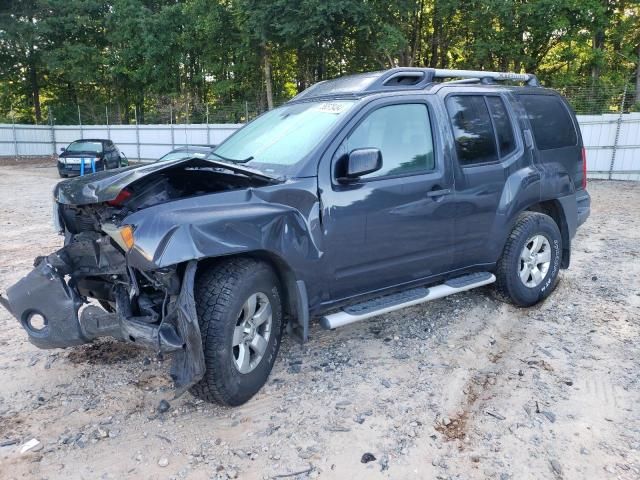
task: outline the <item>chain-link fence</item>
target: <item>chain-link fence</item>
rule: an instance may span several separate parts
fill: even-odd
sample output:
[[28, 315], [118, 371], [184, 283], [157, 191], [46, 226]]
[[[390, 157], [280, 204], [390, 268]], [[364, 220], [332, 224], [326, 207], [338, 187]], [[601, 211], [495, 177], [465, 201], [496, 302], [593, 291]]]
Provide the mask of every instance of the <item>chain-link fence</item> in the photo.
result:
[[142, 125], [163, 124], [168, 125], [246, 123], [265, 111], [265, 107], [258, 103], [245, 101], [228, 104], [193, 102], [186, 100], [164, 97], [147, 97], [145, 101], [135, 105], [125, 106], [117, 104], [105, 104], [84, 102], [74, 105], [55, 104], [46, 106], [44, 113], [43, 123], [58, 125], [129, 125], [138, 124]]
[[[95, 101], [82, 101], [78, 103], [50, 103], [44, 105], [42, 124], [53, 125], [143, 125], [162, 124], [166, 125], [244, 123], [251, 120], [266, 110], [266, 103], [260, 102], [240, 101], [229, 103], [195, 101], [190, 98], [178, 98], [171, 96], [146, 95], [142, 102], [125, 106], [120, 104]], [[640, 111], [640, 95], [633, 84], [627, 85], [608, 85], [592, 86], [576, 85], [556, 87], [568, 100], [578, 114], [588, 114], [627, 113]], [[3, 117], [9, 121], [4, 123], [27, 123], [10, 114]], [[284, 99], [275, 104], [284, 103]]]
[[576, 112], [577, 114], [588, 115], [592, 115], [614, 113], [628, 113], [640, 111], [640, 92], [636, 92], [633, 84], [626, 85], [572, 86], [559, 87], [555, 89], [565, 96]]

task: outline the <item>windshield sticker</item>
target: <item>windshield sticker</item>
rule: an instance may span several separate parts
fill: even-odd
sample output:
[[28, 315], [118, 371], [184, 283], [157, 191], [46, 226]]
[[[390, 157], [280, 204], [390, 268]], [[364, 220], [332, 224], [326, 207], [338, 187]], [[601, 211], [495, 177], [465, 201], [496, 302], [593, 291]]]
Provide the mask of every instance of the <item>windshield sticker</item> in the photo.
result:
[[323, 102], [315, 106], [314, 110], [326, 113], [339, 114], [348, 108], [352, 104], [343, 102]]

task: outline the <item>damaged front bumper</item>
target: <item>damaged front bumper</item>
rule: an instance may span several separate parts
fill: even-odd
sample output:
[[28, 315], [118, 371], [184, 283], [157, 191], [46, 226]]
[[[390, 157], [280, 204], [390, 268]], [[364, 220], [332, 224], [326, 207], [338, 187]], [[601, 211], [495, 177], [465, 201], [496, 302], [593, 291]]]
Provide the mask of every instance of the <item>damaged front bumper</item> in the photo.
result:
[[[42, 349], [63, 348], [88, 343], [100, 337], [109, 336], [121, 341], [131, 342], [159, 353], [171, 353], [173, 357], [171, 373], [178, 395], [202, 378], [205, 370], [204, 357], [193, 295], [193, 288], [197, 263], [193, 261], [187, 263], [181, 274], [180, 285], [157, 292], [163, 302], [155, 310], [139, 298], [140, 291], [135, 278], [127, 285], [121, 281], [108, 282], [107, 279], [135, 277], [135, 273], [126, 267], [124, 255], [108, 242], [96, 239], [85, 242], [72, 243], [48, 257], [37, 259], [35, 268], [25, 277], [7, 290], [7, 298], [0, 301], [20, 322], [34, 345]], [[93, 291], [109, 291], [113, 313], [85, 303]], [[162, 290], [162, 283], [155, 286]]]

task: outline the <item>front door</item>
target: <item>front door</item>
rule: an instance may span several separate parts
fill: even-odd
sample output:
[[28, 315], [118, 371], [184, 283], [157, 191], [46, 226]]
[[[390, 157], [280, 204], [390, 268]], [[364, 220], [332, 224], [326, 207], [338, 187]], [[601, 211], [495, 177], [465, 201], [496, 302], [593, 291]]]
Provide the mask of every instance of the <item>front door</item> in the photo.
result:
[[[444, 162], [433, 119], [432, 107], [421, 97], [413, 99], [388, 100], [370, 104], [354, 118], [346, 128], [337, 148], [331, 156], [331, 165], [319, 178], [323, 211], [322, 219], [325, 238], [325, 261], [334, 277], [329, 288], [332, 301], [417, 280], [447, 271], [452, 263], [453, 241], [453, 224], [449, 209], [452, 202], [452, 176], [450, 168]], [[347, 153], [359, 148], [377, 148], [382, 152], [383, 168], [350, 184], [340, 184], [335, 177], [336, 162]], [[332, 172], [328, 179], [327, 170]]]

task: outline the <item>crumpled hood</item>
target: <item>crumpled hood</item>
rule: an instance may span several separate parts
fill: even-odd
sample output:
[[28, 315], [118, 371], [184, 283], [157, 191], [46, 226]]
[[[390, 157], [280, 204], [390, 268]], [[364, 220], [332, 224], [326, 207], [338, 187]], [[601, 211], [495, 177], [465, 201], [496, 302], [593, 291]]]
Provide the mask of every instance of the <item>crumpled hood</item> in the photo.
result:
[[84, 205], [107, 202], [115, 199], [124, 188], [149, 175], [176, 167], [176, 166], [224, 168], [239, 173], [269, 181], [277, 180], [249, 167], [206, 159], [198, 158], [188, 158], [173, 161], [159, 162], [146, 165], [133, 166], [100, 172], [59, 182], [54, 189], [54, 197], [57, 202], [72, 205]]

